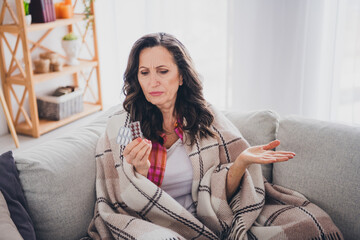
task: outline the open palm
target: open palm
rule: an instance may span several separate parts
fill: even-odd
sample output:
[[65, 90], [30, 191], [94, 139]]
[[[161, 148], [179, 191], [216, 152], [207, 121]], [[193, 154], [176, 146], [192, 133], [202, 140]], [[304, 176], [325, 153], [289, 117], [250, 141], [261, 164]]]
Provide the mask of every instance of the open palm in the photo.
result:
[[270, 150], [273, 149], [280, 145], [280, 141], [279, 140], [275, 140], [265, 145], [262, 145], [250, 147], [245, 150], [240, 154], [236, 160], [237, 163], [243, 165], [248, 166], [254, 163], [260, 164], [264, 164], [278, 162], [286, 161], [294, 157], [295, 153], [287, 151], [274, 151]]

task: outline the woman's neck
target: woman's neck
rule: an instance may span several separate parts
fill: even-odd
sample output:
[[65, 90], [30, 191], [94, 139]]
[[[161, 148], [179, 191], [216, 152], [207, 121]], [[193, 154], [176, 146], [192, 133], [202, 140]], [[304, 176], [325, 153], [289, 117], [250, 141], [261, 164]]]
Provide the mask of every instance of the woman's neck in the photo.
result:
[[163, 117], [163, 128], [165, 132], [172, 132], [174, 127], [174, 124], [176, 120], [176, 114], [174, 110], [174, 107], [166, 109], [161, 109], [161, 110]]

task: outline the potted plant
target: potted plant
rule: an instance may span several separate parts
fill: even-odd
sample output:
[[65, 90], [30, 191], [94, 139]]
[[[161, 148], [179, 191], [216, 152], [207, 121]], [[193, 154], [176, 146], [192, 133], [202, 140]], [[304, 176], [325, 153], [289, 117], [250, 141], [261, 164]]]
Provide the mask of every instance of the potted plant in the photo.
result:
[[92, 14], [91, 7], [91, 3], [96, 0], [83, 0], [84, 10], [85, 18], [88, 19], [89, 19], [89, 18]]
[[27, 25], [30, 25], [32, 21], [32, 17], [29, 10], [29, 7], [31, 0], [25, 0], [23, 1], [24, 5], [25, 15], [25, 20]]
[[62, 46], [66, 54], [67, 58], [67, 65], [79, 65], [79, 61], [77, 59], [79, 51], [81, 44], [80, 40], [78, 36], [71, 32], [71, 33], [66, 34], [62, 39]]
[[94, 19], [90, 19], [90, 15], [91, 17], [92, 15], [93, 14], [91, 4], [96, 1], [94, 0], [83, 0], [84, 10], [84, 12], [83, 12], [85, 15], [85, 20], [87, 20], [86, 29], [86, 30], [88, 29], [91, 24], [92, 26], [93, 20]]

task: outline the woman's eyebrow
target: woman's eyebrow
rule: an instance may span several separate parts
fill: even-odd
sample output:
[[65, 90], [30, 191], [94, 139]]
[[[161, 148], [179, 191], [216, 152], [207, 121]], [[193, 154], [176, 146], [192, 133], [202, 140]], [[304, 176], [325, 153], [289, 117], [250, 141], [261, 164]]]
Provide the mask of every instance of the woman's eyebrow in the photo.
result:
[[[166, 65], [158, 65], [160, 66], [156, 66], [155, 68], [169, 67]], [[144, 68], [144, 69], [148, 69], [148, 67], [142, 66], [140, 66], [139, 69]]]

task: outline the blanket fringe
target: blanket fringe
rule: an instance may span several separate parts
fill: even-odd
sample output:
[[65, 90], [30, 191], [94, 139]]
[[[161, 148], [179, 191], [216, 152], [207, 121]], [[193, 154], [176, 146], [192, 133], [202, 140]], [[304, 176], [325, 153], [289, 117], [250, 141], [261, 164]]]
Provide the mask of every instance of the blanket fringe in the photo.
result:
[[328, 233], [330, 234], [323, 235], [319, 237], [313, 238], [310, 240], [340, 240], [344, 239], [340, 236], [342, 235], [337, 232], [332, 232], [334, 233]]
[[234, 217], [232, 221], [231, 226], [229, 229], [226, 240], [227, 239], [229, 240], [238, 239], [243, 239], [246, 233], [246, 228], [242, 218], [240, 214], [237, 214], [239, 211], [241, 207], [240, 202], [240, 195], [238, 194], [236, 194], [232, 199], [230, 203], [230, 206], [234, 214]]

